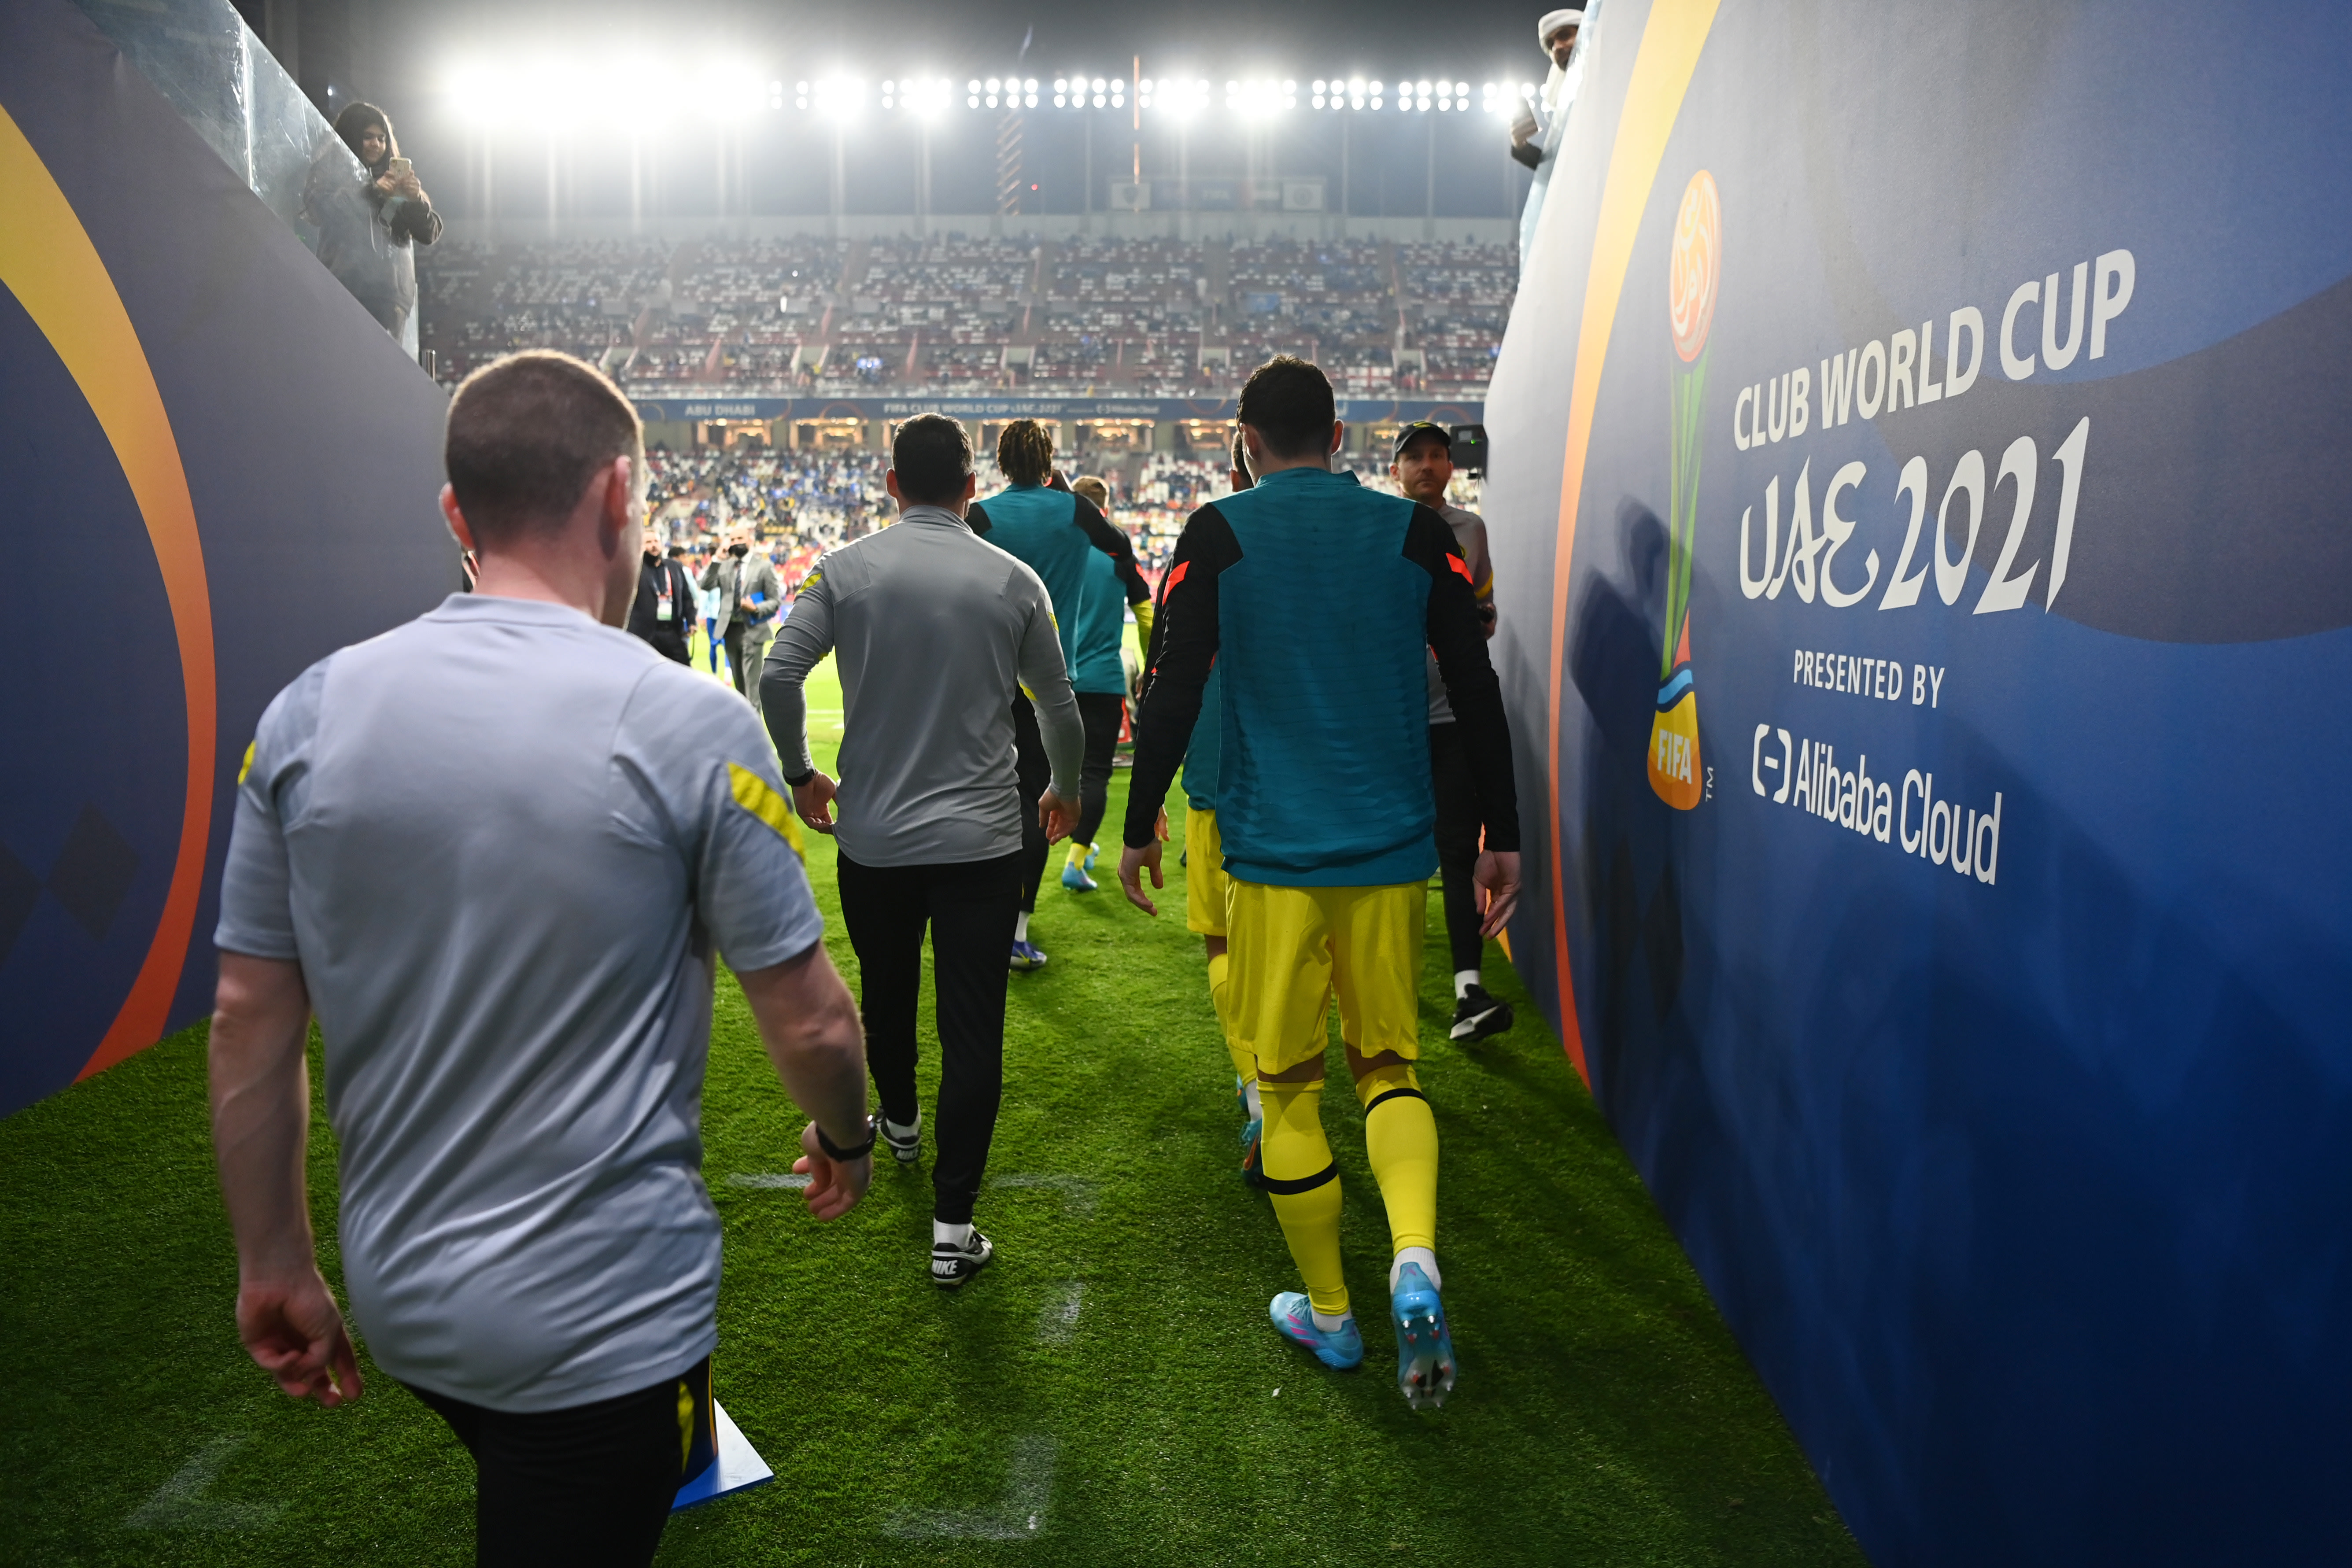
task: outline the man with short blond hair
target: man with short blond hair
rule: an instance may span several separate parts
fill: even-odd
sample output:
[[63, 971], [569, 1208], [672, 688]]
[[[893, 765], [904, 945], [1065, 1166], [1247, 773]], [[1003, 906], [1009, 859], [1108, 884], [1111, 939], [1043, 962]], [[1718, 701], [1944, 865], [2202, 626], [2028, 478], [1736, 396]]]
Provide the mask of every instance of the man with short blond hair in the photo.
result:
[[708, 1453], [721, 1227], [701, 1179], [698, 1122], [718, 957], [734, 968], [776, 1071], [813, 1119], [799, 1135], [812, 1212], [828, 1219], [854, 1206], [871, 1177], [859, 1030], [784, 825], [787, 810], [771, 749], [741, 702], [621, 631], [640, 576], [644, 458], [635, 414], [604, 377], [567, 355], [531, 352], [476, 372], [449, 406], [442, 505], [453, 534], [481, 561], [477, 590], [310, 667], [265, 710], [241, 771], [215, 934], [221, 973], [209, 1047], [214, 1140], [239, 1261], [238, 1328], [247, 1349], [287, 1393], [333, 1406], [361, 1393], [355, 1354], [315, 1258], [303, 1165], [310, 1103], [304, 1044], [314, 1012], [323, 1034], [329, 1112], [340, 1142], [339, 1250], [352, 1307], [375, 1361], [443, 1416], [477, 1460], [479, 1563], [642, 1564], [651, 1561], [690, 1452]]

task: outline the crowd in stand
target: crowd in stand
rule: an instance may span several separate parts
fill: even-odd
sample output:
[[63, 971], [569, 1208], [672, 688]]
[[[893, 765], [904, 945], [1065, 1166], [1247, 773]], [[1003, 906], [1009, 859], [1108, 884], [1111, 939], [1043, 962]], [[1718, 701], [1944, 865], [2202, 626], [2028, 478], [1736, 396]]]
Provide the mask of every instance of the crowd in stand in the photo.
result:
[[1517, 284], [1510, 247], [1471, 241], [1066, 239], [995, 238], [951, 233], [852, 241], [814, 237], [551, 241], [501, 246], [450, 239], [419, 260], [425, 340], [451, 384], [478, 364], [525, 347], [557, 347], [601, 366], [633, 395], [657, 396], [704, 388], [744, 395], [1030, 393], [1223, 397], [1247, 370], [1278, 352], [1315, 357], [1344, 395], [1483, 396]]

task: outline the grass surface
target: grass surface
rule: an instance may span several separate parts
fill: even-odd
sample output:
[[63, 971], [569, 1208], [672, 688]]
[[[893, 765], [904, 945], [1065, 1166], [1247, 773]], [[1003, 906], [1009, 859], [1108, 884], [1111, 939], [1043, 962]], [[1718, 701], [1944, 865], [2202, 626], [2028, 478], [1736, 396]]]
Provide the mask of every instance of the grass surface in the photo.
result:
[[[797, 1194], [729, 1180], [788, 1170], [801, 1123], [761, 1054], [740, 992], [722, 975], [706, 1101], [706, 1176], [727, 1226], [716, 1393], [780, 1479], [674, 1521], [662, 1563], [1841, 1563], [1862, 1559], [1553, 1038], [1493, 948], [1488, 983], [1520, 1011], [1513, 1032], [1466, 1049], [1444, 1041], [1451, 999], [1437, 900], [1431, 898], [1422, 1069], [1444, 1143], [1440, 1239], [1462, 1382], [1443, 1412], [1412, 1414], [1393, 1387], [1393, 1339], [1378, 1316], [1388, 1241], [1351, 1099], [1335, 1091], [1326, 1115], [1346, 1185], [1345, 1251], [1370, 1352], [1360, 1373], [1331, 1374], [1272, 1333], [1265, 1303], [1297, 1281], [1265, 1200], [1236, 1181], [1238, 1118], [1172, 852], [1159, 921], [1127, 908], [1109, 877], [1093, 896], [1046, 889], [1033, 931], [1053, 963], [1011, 983], [1005, 1100], [979, 1218], [1000, 1246], [998, 1264], [956, 1296], [928, 1283], [929, 1172], [885, 1166], [864, 1205], [831, 1226], [810, 1221]], [[200, 1026], [0, 1125], [0, 1562], [43, 1563], [457, 1563], [471, 1560], [471, 1465], [436, 1417], [369, 1363], [367, 1396], [336, 1413], [286, 1401], [243, 1355], [233, 1332], [234, 1257], [211, 1173]], [[838, 923], [829, 842], [809, 855], [835, 959], [856, 984], [856, 963]], [[311, 1184], [332, 1279], [333, 1145], [320, 1110]], [[838, 739], [838, 700], [812, 691], [812, 731]], [[1127, 778], [1119, 773], [1104, 843], [1114, 843]]]

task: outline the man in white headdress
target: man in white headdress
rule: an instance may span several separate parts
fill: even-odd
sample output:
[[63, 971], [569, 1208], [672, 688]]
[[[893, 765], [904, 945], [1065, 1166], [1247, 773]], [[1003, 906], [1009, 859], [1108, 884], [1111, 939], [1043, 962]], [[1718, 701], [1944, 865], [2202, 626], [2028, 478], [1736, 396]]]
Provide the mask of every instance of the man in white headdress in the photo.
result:
[[1534, 178], [1521, 217], [1519, 252], [1523, 270], [1530, 252], [1547, 188], [1583, 72], [1583, 57], [1579, 46], [1589, 9], [1597, 9], [1597, 0], [1590, 7], [1556, 9], [1542, 15], [1538, 26], [1539, 44], [1551, 61], [1542, 89], [1535, 100], [1523, 101], [1510, 126], [1512, 157], [1534, 171]]

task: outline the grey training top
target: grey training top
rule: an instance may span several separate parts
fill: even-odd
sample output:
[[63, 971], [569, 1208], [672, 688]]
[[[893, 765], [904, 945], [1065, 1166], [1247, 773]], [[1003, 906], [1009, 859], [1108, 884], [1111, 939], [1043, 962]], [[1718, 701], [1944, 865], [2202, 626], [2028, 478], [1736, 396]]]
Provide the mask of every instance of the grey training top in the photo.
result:
[[1084, 737], [1046, 589], [1031, 567], [980, 538], [953, 512], [933, 506], [908, 506], [895, 525], [825, 552], [803, 579], [794, 606], [772, 645], [761, 683], [762, 710], [787, 778], [811, 773], [803, 681], [828, 650], [836, 650], [845, 707], [845, 736], [839, 753], [838, 844], [853, 861], [874, 867], [971, 862], [1018, 851], [1025, 816], [1037, 804], [1019, 798], [1012, 703], [1018, 685], [1032, 695], [1057, 796], [1076, 802]]
[[[1486, 525], [1479, 514], [1446, 504], [1433, 508], [1450, 525], [1467, 569], [1481, 618], [1491, 638], [1496, 619], [1493, 572]], [[1428, 722], [1432, 725], [1454, 722], [1434, 652], [1427, 653]]]
[[[328, 1107], [341, 1146], [340, 1245], [352, 1307], [376, 1362], [403, 1382], [505, 1412], [553, 1410], [639, 1391], [689, 1368], [713, 1349], [721, 1227], [701, 1181], [698, 1123], [711, 1010], [714, 945], [737, 970], [761, 969], [803, 953], [823, 933], [800, 862], [781, 835], [786, 809], [769, 748], [741, 697], [618, 631], [555, 604], [462, 593], [417, 620], [315, 663], [268, 706], [240, 779], [215, 942], [226, 952], [299, 962], [324, 1037]], [[797, 1125], [778, 1120], [780, 1149]]]

